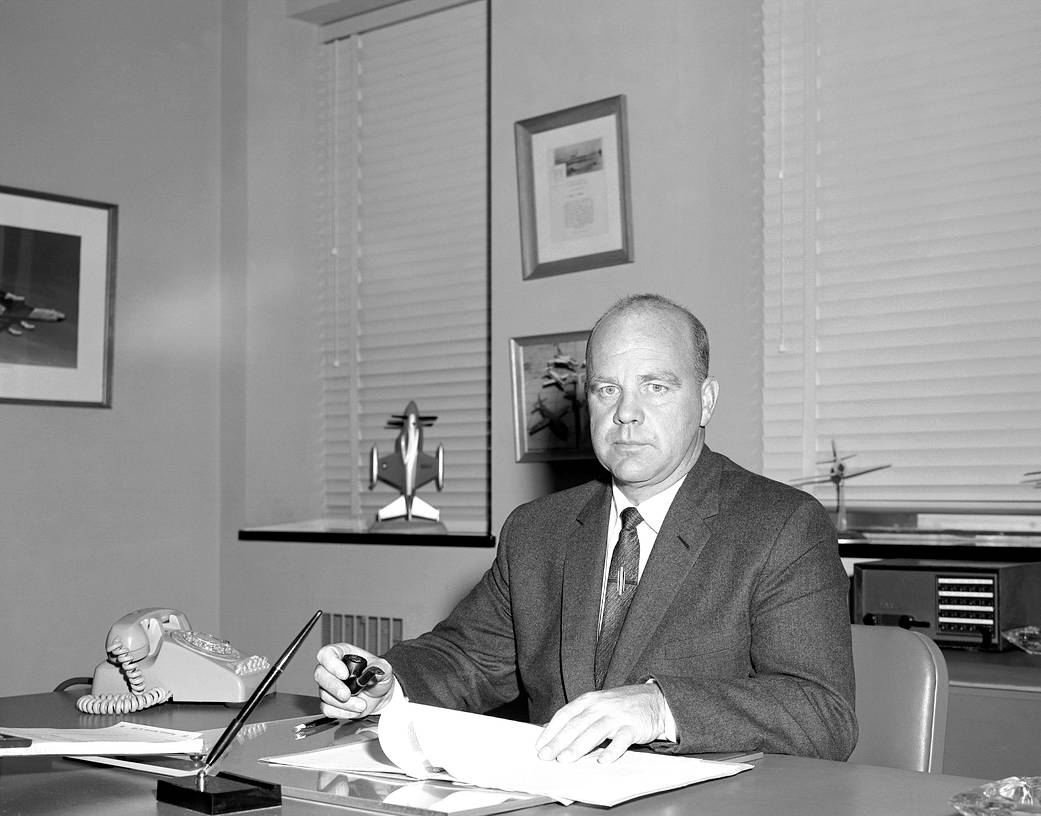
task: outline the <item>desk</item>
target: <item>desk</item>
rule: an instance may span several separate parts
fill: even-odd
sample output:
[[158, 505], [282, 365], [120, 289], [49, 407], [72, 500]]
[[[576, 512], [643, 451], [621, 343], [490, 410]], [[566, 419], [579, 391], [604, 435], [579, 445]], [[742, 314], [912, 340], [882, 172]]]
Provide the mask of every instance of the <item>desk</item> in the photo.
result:
[[[982, 780], [768, 754], [751, 772], [629, 802], [609, 810], [618, 816], [686, 816], [693, 813], [744, 816], [755, 814], [814, 816], [949, 816], [955, 812], [947, 803], [953, 795], [978, 785]], [[155, 801], [155, 779], [148, 775], [58, 758], [0, 758], [0, 815], [9, 816], [68, 813], [84, 816], [183, 816], [187, 811]], [[72, 705], [76, 695], [62, 692], [0, 699], [0, 721], [3, 725], [81, 727], [86, 723]], [[129, 720], [192, 730], [218, 727], [228, 720], [228, 711], [221, 706], [167, 705], [121, 718]], [[318, 705], [311, 697], [277, 694], [263, 703], [254, 716], [268, 720], [316, 714]], [[342, 809], [285, 797], [280, 810], [263, 811], [294, 816], [348, 812]], [[567, 808], [552, 804], [516, 812], [532, 816], [605, 815], [605, 809], [575, 805]], [[276, 738], [288, 736], [289, 726], [273, 724], [254, 741], [259, 755], [284, 751]], [[254, 776], [288, 784], [286, 774], [314, 773], [254, 764]], [[243, 760], [244, 752], [237, 746], [228, 753], [235, 771]], [[86, 717], [92, 725], [111, 725], [118, 717]], [[305, 750], [299, 741], [295, 750]]]
[[1018, 650], [995, 652], [943, 649], [949, 675], [949, 702], [944, 770], [953, 774], [999, 778], [1014, 775], [1041, 776], [1041, 657]]

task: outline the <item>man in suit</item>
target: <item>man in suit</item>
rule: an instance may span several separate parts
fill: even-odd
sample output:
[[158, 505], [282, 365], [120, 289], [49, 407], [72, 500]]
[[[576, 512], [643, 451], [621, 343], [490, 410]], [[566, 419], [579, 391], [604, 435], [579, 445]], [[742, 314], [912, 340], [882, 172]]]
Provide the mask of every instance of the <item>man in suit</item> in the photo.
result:
[[[845, 760], [857, 741], [846, 576], [838, 558], [834, 527], [821, 505], [806, 493], [751, 473], [705, 446], [705, 429], [716, 403], [718, 384], [708, 373], [708, 340], [703, 326], [691, 313], [658, 295], [636, 295], [618, 302], [595, 324], [587, 346], [587, 392], [594, 451], [611, 476], [610, 484], [596, 481], [522, 505], [504, 523], [494, 564], [447, 619], [419, 638], [396, 645], [380, 660], [346, 643], [322, 647], [315, 673], [326, 715], [352, 718], [379, 711], [405, 695], [413, 701], [484, 713], [521, 695], [533, 722], [547, 723], [536, 746], [544, 760], [574, 761], [608, 740], [600, 759], [610, 762], [635, 743], [671, 753], [759, 750]], [[342, 682], [347, 673], [340, 658], [350, 651], [375, 660], [389, 673], [378, 685], [353, 697]]]

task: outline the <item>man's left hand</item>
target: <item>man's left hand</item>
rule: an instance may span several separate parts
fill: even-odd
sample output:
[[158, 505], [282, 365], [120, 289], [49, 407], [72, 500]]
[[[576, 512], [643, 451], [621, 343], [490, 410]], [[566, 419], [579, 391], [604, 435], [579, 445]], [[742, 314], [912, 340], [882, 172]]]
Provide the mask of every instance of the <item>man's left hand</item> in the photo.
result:
[[604, 763], [616, 761], [630, 745], [648, 743], [658, 738], [664, 727], [664, 696], [655, 682], [586, 693], [559, 709], [545, 727], [536, 742], [536, 749], [541, 759], [572, 762], [594, 750], [606, 740], [611, 741], [604, 748], [598, 760]]

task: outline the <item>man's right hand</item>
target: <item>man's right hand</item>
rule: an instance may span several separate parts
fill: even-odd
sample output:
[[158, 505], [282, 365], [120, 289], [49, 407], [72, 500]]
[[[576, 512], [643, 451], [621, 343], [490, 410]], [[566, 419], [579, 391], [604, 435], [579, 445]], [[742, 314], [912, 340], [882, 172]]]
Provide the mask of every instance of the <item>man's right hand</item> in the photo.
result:
[[[390, 664], [364, 650], [347, 643], [324, 645], [318, 652], [314, 678], [319, 688], [319, 695], [322, 702], [322, 713], [326, 716], [342, 719], [356, 719], [378, 712], [389, 701], [395, 682]], [[366, 660], [368, 666], [377, 666], [384, 671], [383, 677], [373, 685], [353, 695], [345, 683], [350, 670], [343, 660], [344, 657], [351, 654], [360, 656]]]

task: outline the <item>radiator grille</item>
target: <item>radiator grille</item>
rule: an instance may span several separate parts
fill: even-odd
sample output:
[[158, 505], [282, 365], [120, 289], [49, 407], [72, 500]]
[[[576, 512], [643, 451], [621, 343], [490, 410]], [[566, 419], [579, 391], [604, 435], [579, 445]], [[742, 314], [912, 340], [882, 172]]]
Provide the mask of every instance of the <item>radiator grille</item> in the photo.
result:
[[340, 613], [322, 613], [322, 644], [345, 642], [355, 645], [375, 655], [380, 655], [402, 640], [402, 618]]

